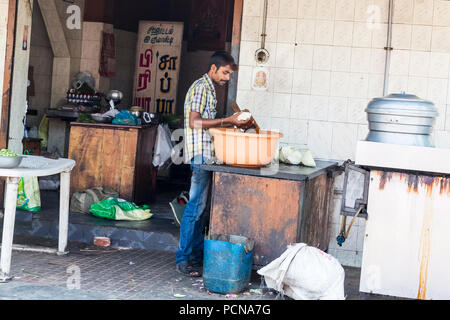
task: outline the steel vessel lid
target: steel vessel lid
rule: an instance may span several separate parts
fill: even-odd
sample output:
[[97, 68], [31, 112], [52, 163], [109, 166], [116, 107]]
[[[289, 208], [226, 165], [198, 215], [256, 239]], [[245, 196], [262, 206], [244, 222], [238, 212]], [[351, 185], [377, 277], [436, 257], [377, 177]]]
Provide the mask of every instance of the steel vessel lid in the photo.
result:
[[384, 97], [376, 98], [372, 99], [365, 111], [368, 113], [377, 113], [390, 114], [407, 115], [416, 116], [437, 117], [438, 115], [437, 109], [432, 102], [422, 99], [415, 95], [403, 93], [394, 93]]

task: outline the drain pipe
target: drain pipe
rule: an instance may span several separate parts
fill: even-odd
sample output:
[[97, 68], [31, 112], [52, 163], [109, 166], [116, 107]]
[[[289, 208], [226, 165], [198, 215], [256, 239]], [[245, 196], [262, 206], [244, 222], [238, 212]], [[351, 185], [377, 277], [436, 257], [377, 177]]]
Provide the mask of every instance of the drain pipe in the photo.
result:
[[390, 65], [390, 61], [391, 51], [394, 49], [391, 47], [392, 29], [392, 24], [393, 4], [393, 0], [389, 0], [389, 7], [388, 22], [387, 43], [386, 47], [384, 48], [386, 51], [385, 72], [384, 77], [383, 96], [386, 96], [388, 92], [389, 74]]

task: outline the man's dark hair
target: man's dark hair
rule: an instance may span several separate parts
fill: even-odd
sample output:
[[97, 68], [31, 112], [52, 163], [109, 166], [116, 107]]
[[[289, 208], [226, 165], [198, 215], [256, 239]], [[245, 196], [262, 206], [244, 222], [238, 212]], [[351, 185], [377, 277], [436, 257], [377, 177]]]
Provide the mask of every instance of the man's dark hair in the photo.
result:
[[233, 71], [236, 71], [238, 67], [234, 60], [233, 56], [231, 56], [228, 52], [224, 51], [217, 51], [211, 56], [208, 67], [208, 71], [210, 70], [212, 65], [215, 65], [218, 69], [221, 67], [229, 65]]

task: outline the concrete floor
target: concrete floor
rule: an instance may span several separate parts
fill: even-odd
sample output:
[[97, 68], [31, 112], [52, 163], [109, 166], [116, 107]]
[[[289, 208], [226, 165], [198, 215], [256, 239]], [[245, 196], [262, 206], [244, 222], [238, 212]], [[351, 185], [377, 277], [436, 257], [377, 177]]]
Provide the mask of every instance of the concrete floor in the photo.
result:
[[[173, 252], [141, 249], [135, 249], [113, 248], [103, 249], [80, 243], [70, 242], [69, 249], [70, 253], [64, 256], [45, 253], [13, 250], [11, 274], [13, 280], [6, 283], [0, 283], [0, 299], [5, 300], [293, 300], [266, 287], [262, 278], [256, 272], [252, 275], [251, 284], [248, 290], [236, 295], [225, 295], [210, 292], [203, 287], [203, 282], [201, 278], [188, 278], [179, 274], [175, 270], [175, 256]], [[358, 292], [360, 269], [356, 268], [345, 267], [346, 276], [345, 281], [345, 292], [347, 300], [394, 300], [398, 298], [362, 293]], [[22, 236], [15, 236], [14, 243], [37, 247], [48, 247], [57, 248], [56, 240]]]

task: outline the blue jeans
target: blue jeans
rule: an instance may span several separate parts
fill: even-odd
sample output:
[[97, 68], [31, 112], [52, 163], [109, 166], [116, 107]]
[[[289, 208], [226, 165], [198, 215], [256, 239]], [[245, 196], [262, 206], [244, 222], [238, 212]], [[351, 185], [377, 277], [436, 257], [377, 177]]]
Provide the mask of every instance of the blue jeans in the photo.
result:
[[180, 228], [180, 237], [179, 246], [176, 255], [176, 265], [187, 263], [191, 260], [197, 262], [203, 262], [203, 251], [204, 237], [203, 233], [206, 223], [205, 224], [206, 218], [204, 212], [206, 208], [211, 181], [211, 172], [199, 168], [202, 161], [202, 159], [196, 159], [191, 161], [191, 169], [192, 173], [190, 190], [189, 195], [189, 200], [185, 208], [182, 218]]

